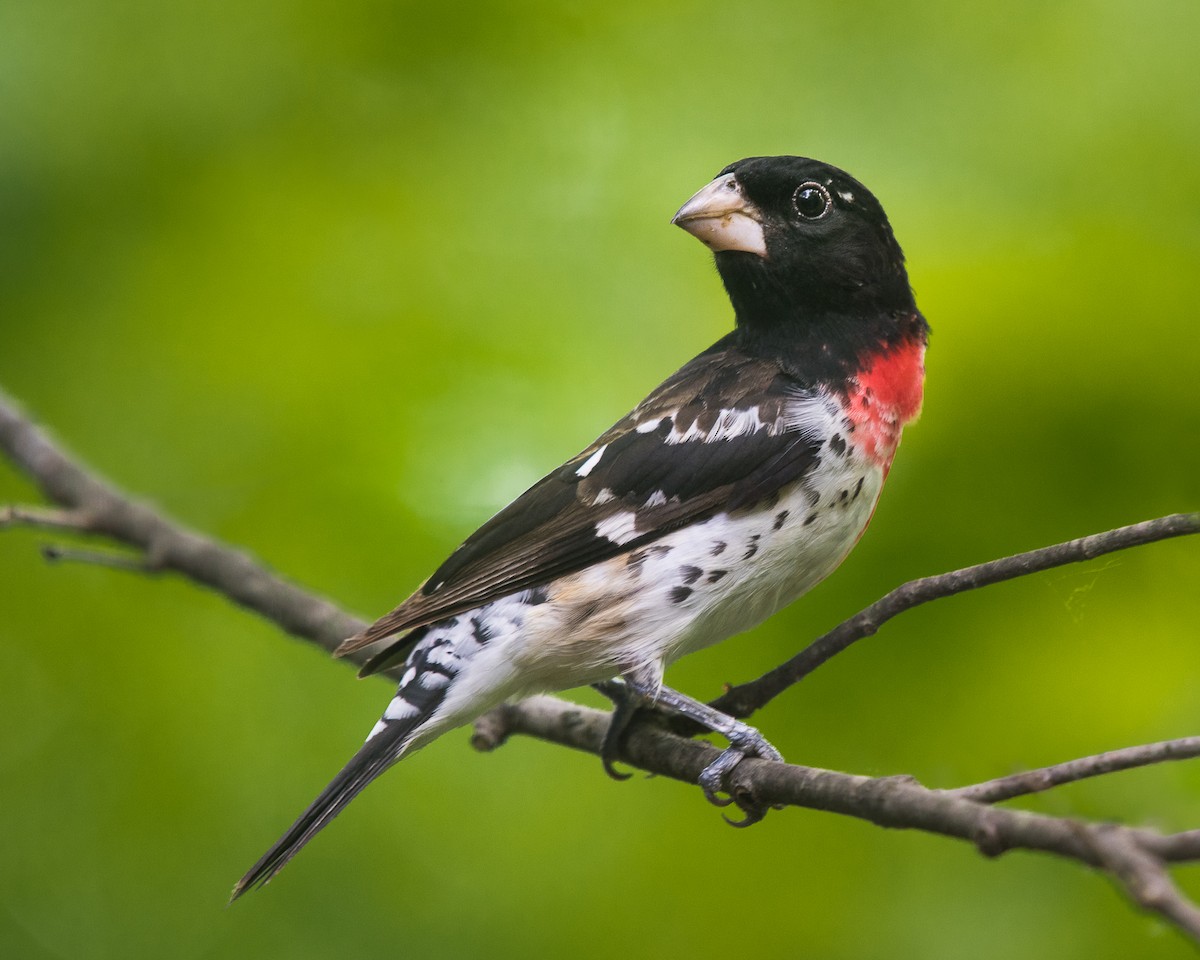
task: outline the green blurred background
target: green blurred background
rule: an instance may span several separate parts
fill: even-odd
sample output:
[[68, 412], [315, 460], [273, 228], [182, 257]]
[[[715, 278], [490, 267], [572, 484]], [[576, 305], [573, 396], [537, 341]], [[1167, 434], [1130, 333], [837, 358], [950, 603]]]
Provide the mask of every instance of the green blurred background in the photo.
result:
[[[933, 326], [925, 417], [908, 435], [870, 533], [836, 577], [763, 628], [677, 666], [668, 679], [698, 697], [756, 675], [902, 580], [1200, 505], [1200, 6], [1194, 0], [1054, 3], [521, 3], [273, 2], [7, 0], [0, 14], [0, 384], [113, 481], [367, 616], [390, 609], [484, 518], [626, 411], [648, 388], [727, 329], [731, 315], [706, 251], [667, 222], [678, 205], [730, 160], [759, 153], [804, 153], [845, 166], [881, 196], [908, 256], [917, 297]], [[349, 756], [385, 704], [389, 692], [187, 582], [40, 561], [41, 533], [0, 536], [0, 956], [22, 958], [677, 956], [737, 952], [763, 957], [1113, 958], [1190, 956], [1178, 935], [1128, 906], [1106, 880], [1073, 865], [1018, 852], [991, 863], [963, 844], [792, 809], [748, 831], [730, 831], [694, 788], [663, 781], [610, 782], [595, 759], [524, 739], [479, 756], [459, 730], [386, 776], [267, 889], [226, 910], [229, 887]], [[905, 616], [761, 713], [760, 727], [794, 761], [951, 786], [1124, 745], [1198, 733], [1200, 543], [1182, 539], [935, 604]], [[1184, 829], [1198, 826], [1200, 767], [1194, 762], [1104, 778], [1028, 802], [1037, 810]], [[0, 464], [0, 502], [36, 499], [24, 479]], [[1178, 875], [1200, 895], [1197, 870]]]

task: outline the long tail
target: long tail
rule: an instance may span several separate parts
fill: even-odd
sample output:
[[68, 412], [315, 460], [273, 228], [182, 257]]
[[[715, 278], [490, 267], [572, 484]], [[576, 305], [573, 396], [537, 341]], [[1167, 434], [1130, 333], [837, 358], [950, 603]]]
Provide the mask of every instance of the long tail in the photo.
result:
[[[523, 593], [461, 616], [452, 617], [414, 632], [418, 642], [409, 649], [413, 634], [404, 640], [405, 670], [397, 692], [363, 746], [295, 822], [234, 887], [230, 903], [250, 889], [267, 883], [321, 830], [381, 773], [408, 753], [448, 729], [475, 716], [499, 702], [508, 692], [505, 687], [507, 660], [502, 643], [518, 633], [528, 603]], [[447, 696], [462, 672], [477, 667], [484, 671], [488, 681], [468, 686], [468, 691], [447, 703]], [[401, 651], [393, 646], [378, 659], [390, 663]], [[491, 657], [480, 657], [485, 648], [493, 652]]]
[[250, 889], [267, 883], [321, 830], [376, 778], [408, 752], [415, 738], [441, 705], [460, 662], [447, 629], [422, 637], [422, 642], [409, 654], [405, 676], [383, 715], [363, 745], [329, 784], [286, 832], [260, 859], [235, 886], [230, 899], [231, 903]]
[[401, 757], [407, 738], [425, 717], [415, 716], [412, 723], [388, 723], [382, 720], [383, 727], [373, 734], [329, 784], [292, 825], [236, 884], [230, 898], [231, 903], [249, 890], [267, 883], [322, 829], [335, 817], [370, 783]]

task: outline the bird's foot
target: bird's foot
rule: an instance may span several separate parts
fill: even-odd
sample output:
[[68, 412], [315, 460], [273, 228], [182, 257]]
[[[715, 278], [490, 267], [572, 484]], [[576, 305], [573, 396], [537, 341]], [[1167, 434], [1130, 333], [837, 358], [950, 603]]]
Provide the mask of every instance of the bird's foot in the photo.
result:
[[[730, 746], [701, 772], [697, 781], [708, 801], [722, 807], [736, 804], [745, 816], [739, 821], [725, 819], [734, 826], [748, 826], [763, 819], [769, 807], [757, 800], [746, 786], [732, 783], [730, 776], [745, 757], [784, 762], [781, 753], [756, 729], [741, 721], [658, 683], [660, 676], [648, 676], [638, 672], [623, 673], [624, 684], [620, 684], [622, 700], [615, 697], [614, 683], [598, 685], [597, 689], [614, 700], [614, 716], [603, 746], [615, 753], [617, 745], [634, 712], [640, 708], [649, 706], [662, 707], [690, 720], [727, 739]], [[606, 761], [605, 766], [612, 776], [611, 764]]]
[[631, 775], [617, 771], [613, 765], [619, 755], [622, 740], [637, 712], [647, 708], [664, 707], [728, 739], [729, 747], [700, 772], [697, 782], [709, 802], [721, 807], [736, 804], [743, 814], [742, 820], [725, 819], [733, 826], [745, 827], [762, 820], [770, 806], [760, 803], [744, 784], [734, 784], [730, 778], [737, 766], [747, 757], [783, 762], [783, 755], [755, 728], [636, 673], [623, 674], [623, 682], [615, 680], [592, 684], [595, 689], [614, 703], [613, 715], [601, 746], [600, 754], [606, 774], [618, 780], [627, 780]]
[[631, 778], [632, 774], [619, 771], [614, 766], [620, 752], [621, 742], [637, 712], [646, 704], [645, 698], [631, 689], [622, 681], [613, 680], [592, 684], [594, 688], [613, 703], [612, 716], [601, 745], [600, 754], [604, 771], [614, 780], [623, 781]]
[[751, 757], [784, 763], [783, 755], [754, 728], [738, 721], [733, 721], [721, 732], [729, 741], [731, 745], [701, 772], [697, 781], [708, 801], [721, 808], [735, 803], [744, 814], [741, 820], [724, 819], [732, 826], [741, 827], [749, 826], [763, 819], [770, 808], [757, 800], [748, 790], [731, 784], [728, 778], [744, 758]]

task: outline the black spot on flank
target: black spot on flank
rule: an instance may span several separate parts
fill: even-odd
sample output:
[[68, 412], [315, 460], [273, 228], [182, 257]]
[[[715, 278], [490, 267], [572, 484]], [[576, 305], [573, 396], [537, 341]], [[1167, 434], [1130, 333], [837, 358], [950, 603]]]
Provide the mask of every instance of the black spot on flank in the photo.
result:
[[689, 597], [693, 592], [692, 588], [684, 586], [676, 586], [671, 589], [669, 596], [673, 603], [681, 603]]
[[852, 498], [852, 500], [857, 498], [861, 493], [863, 486], [865, 477], [860, 476], [857, 481]]
[[786, 521], [789, 515], [789, 510], [783, 510], [776, 517], [772, 528], [777, 531], [780, 530]]
[[710, 572], [707, 578], [707, 583], [715, 583], [727, 575], [728, 571], [723, 569], [715, 569]]
[[810, 506], [813, 507], [817, 506], [820, 500], [820, 493], [814, 490], [809, 489], [805, 491], [805, 496], [808, 501]]
[[830, 448], [839, 456], [844, 456], [846, 449], [846, 441], [838, 434], [834, 434], [832, 438], [829, 441]]
[[715, 557], [724, 552], [727, 547], [727, 543], [723, 541], [715, 541], [711, 550], [711, 555]]
[[672, 547], [660, 544], [656, 544], [632, 551], [626, 557], [626, 567], [635, 575], [640, 575], [641, 568], [649, 556], [665, 556], [671, 552]]
[[807, 526], [813, 523], [817, 518], [818, 514], [815, 512], [809, 514], [806, 518], [804, 522], [804, 526]]
[[699, 567], [688, 565], [680, 568], [680, 572], [683, 582], [690, 585], [696, 582], [703, 574], [703, 570]]
[[482, 616], [477, 616], [471, 619], [472, 632], [472, 636], [476, 643], [482, 646], [486, 645], [492, 638], [492, 630], [484, 620]]
[[756, 534], [750, 537], [749, 539], [747, 552], [743, 555], [742, 559], [747, 560], [755, 556], [758, 550], [758, 542], [760, 539], [760, 535]]
[[843, 489], [839, 494], [836, 502], [839, 504], [845, 504], [849, 497], [849, 493], [847, 490]]

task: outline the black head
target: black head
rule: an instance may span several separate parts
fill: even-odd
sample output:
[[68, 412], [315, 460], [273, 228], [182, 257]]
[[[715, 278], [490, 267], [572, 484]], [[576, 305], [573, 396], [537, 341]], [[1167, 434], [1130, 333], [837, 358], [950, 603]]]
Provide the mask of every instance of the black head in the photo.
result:
[[737, 314], [739, 327], [782, 333], [784, 328], [809, 327], [852, 320], [871, 322], [870, 318], [916, 314], [916, 308], [904, 266], [904, 257], [879, 202], [863, 184], [836, 167], [806, 157], [751, 157], [726, 166], [716, 179], [685, 204], [673, 221], [714, 249], [717, 266]]

